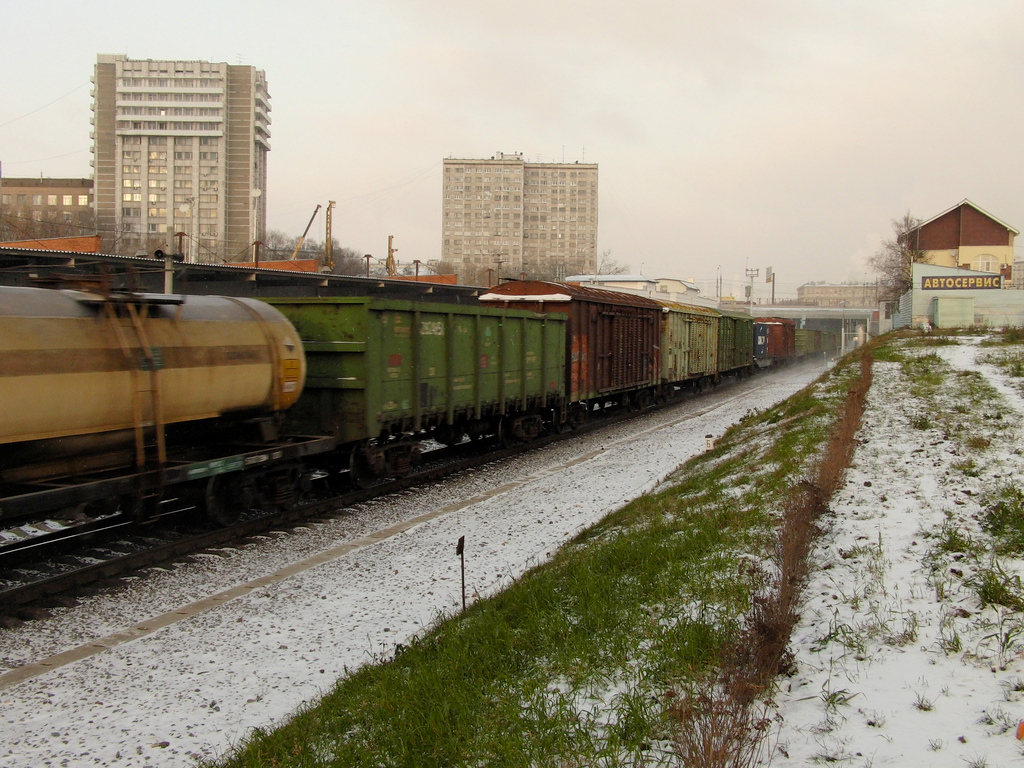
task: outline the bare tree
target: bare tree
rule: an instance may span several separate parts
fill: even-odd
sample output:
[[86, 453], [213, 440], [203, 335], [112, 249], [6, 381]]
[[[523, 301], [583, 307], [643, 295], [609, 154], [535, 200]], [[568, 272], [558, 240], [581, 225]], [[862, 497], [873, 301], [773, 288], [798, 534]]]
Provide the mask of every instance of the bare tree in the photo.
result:
[[912, 289], [913, 264], [927, 261], [925, 253], [917, 247], [916, 233], [922, 222], [908, 211], [902, 217], [891, 222], [893, 232], [892, 236], [882, 241], [881, 245], [874, 255], [868, 259], [868, 265], [881, 275], [882, 298], [893, 300]]
[[606, 249], [600, 255], [597, 261], [597, 265], [596, 274], [603, 275], [625, 274], [628, 270], [628, 267], [619, 263], [616, 259], [612, 258], [610, 249]]
[[358, 276], [364, 274], [365, 268], [365, 262], [362, 254], [358, 251], [352, 248], [339, 246], [337, 240], [333, 240], [332, 249], [332, 256], [334, 263], [333, 274], [340, 275]]
[[455, 263], [449, 260], [442, 259], [435, 261], [431, 260], [429, 264], [435, 274], [442, 275], [447, 275], [458, 274], [458, 270]]

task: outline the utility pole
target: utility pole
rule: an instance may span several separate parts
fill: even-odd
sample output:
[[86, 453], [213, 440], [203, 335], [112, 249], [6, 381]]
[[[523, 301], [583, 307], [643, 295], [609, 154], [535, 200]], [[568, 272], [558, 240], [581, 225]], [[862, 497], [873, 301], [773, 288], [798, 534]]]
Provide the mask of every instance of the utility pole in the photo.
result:
[[334, 265], [333, 258], [332, 225], [332, 212], [337, 202], [330, 200], [326, 211], [325, 250], [325, 266], [329, 272], [333, 272]]
[[388, 254], [386, 262], [386, 272], [389, 277], [393, 277], [397, 275], [397, 267], [394, 254], [397, 253], [397, 249], [393, 247], [393, 235], [388, 235]]
[[748, 307], [751, 306], [753, 297], [753, 286], [754, 278], [758, 277], [760, 272], [760, 268], [746, 268], [745, 271], [746, 276], [750, 281], [747, 290]]

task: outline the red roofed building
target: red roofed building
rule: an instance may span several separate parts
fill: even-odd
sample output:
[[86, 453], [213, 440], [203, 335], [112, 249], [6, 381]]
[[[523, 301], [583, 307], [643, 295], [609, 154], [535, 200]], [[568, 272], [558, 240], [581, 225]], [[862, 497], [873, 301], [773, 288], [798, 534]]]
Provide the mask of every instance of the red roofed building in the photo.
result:
[[1020, 232], [966, 199], [955, 206], [922, 223], [907, 235], [910, 247], [924, 252], [926, 262], [934, 265], [970, 269], [983, 272], [1001, 273], [1008, 277], [1013, 264], [1013, 251], [1014, 237]]

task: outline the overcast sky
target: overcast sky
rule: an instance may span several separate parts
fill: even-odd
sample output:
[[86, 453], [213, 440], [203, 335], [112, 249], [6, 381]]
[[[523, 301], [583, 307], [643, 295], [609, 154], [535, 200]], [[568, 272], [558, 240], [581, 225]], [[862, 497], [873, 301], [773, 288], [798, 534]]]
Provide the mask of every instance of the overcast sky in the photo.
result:
[[[272, 110], [268, 227], [300, 235], [316, 205], [335, 199], [334, 235], [342, 244], [376, 256], [386, 253], [388, 234], [394, 235], [400, 261], [439, 257], [442, 159], [521, 151], [529, 161], [587, 161], [599, 164], [599, 249], [637, 273], [698, 279], [709, 294], [720, 268], [727, 292], [741, 292], [746, 267], [761, 269], [755, 292], [763, 294], [766, 267], [778, 273], [777, 295], [791, 295], [804, 282], [875, 279], [864, 262], [904, 211], [926, 220], [967, 198], [1011, 226], [1024, 227], [1021, 187], [1024, 127], [1024, 4], [1018, 0], [632, 0], [527, 0], [502, 4], [483, 0], [344, 0], [339, 2], [206, 0], [165, 3], [0, 0], [2, 89], [0, 104], [0, 160], [4, 176], [90, 176], [90, 79], [98, 53], [121, 53], [137, 59], [202, 59], [257, 66], [268, 77]], [[310, 235], [323, 239], [322, 211]]]

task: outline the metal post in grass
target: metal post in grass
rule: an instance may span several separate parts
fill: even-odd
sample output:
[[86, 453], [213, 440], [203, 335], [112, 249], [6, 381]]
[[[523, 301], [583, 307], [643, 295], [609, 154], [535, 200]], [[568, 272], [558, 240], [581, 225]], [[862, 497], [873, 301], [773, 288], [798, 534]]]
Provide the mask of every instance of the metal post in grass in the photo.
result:
[[466, 608], [465, 570], [465, 559], [464, 554], [465, 536], [461, 536], [458, 541], [456, 550], [456, 554], [460, 557], [461, 567], [462, 606], [464, 612]]

